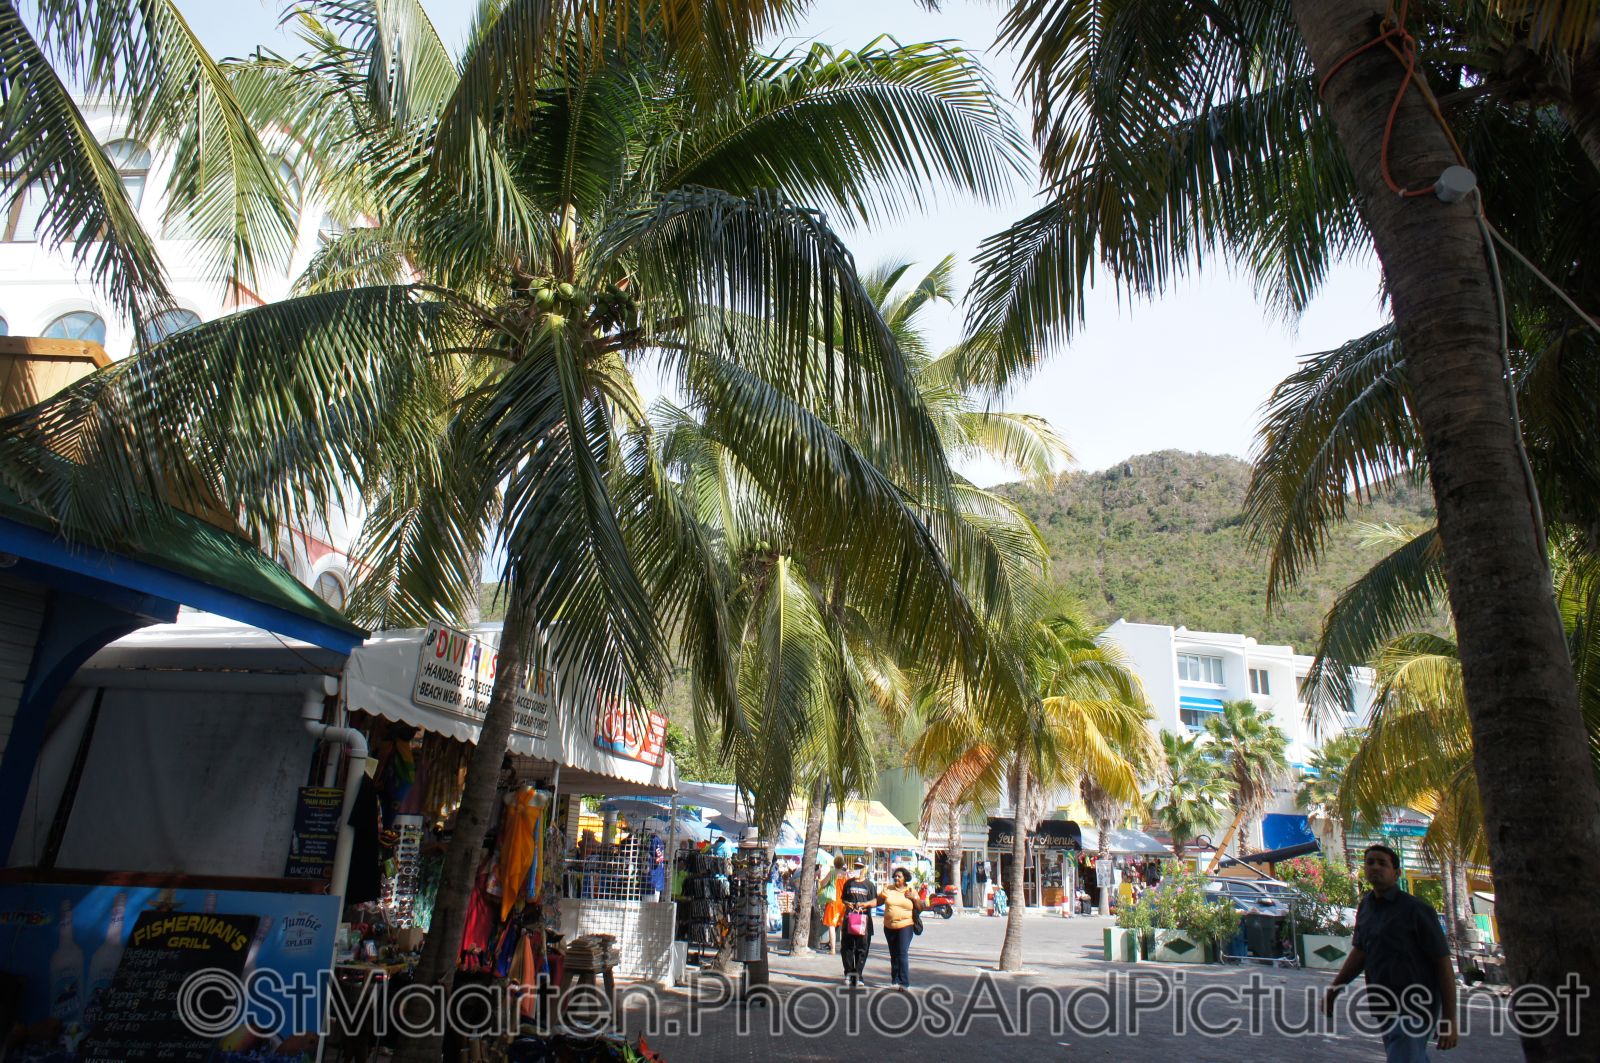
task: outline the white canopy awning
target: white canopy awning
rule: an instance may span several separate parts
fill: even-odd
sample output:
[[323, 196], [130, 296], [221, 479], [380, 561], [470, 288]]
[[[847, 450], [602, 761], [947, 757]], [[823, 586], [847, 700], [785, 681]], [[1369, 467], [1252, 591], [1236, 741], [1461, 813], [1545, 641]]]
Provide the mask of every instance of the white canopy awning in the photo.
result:
[[[477, 740], [492, 687], [501, 625], [481, 625], [466, 633], [435, 624], [427, 628], [378, 632], [352, 653], [345, 672], [344, 695], [348, 707], [473, 743]], [[508, 751], [561, 767], [560, 785], [563, 791], [602, 795], [673, 793], [677, 785], [674, 758], [663, 749], [665, 721], [657, 716], [660, 734], [640, 736], [632, 715], [570, 705], [560, 696], [556, 677], [548, 672], [531, 677], [518, 697], [517, 718], [508, 742]]]
[[[1173, 850], [1145, 832], [1136, 829], [1116, 828], [1112, 830], [1108, 851], [1114, 854], [1139, 856], [1148, 855], [1171, 856]], [[1097, 828], [1089, 825], [1080, 825], [1083, 851], [1090, 854], [1100, 851], [1100, 841]]]

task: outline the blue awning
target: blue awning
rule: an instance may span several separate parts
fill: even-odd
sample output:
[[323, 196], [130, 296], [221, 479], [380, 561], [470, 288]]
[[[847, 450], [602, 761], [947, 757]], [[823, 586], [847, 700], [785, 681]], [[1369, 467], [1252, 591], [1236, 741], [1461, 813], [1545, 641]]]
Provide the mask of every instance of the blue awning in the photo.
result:
[[1267, 850], [1275, 850], [1316, 841], [1316, 837], [1310, 828], [1307, 817], [1303, 815], [1276, 813], [1270, 813], [1264, 816], [1262, 825], [1263, 847]]
[[1223, 711], [1223, 703], [1220, 699], [1183, 695], [1179, 699], [1179, 709], [1219, 713]]

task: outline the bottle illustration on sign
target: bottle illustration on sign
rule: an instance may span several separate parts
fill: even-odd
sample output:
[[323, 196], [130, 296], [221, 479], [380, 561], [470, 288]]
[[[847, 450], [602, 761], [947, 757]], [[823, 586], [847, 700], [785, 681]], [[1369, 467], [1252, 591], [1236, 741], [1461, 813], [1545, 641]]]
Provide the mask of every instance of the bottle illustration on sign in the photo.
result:
[[[247, 1021], [219, 1040], [217, 1047], [221, 1053], [246, 1053], [256, 1050], [275, 1051], [281, 1040], [274, 1031], [264, 1029], [251, 1022], [247, 1013]], [[263, 916], [259, 921], [255, 935], [249, 947], [240, 978], [247, 987], [256, 968], [259, 954], [274, 922], [271, 916]]]
[[60, 908], [58, 945], [50, 961], [51, 1017], [61, 1022], [64, 1029], [70, 1032], [78, 1025], [81, 1016], [84, 955], [73, 936], [73, 912], [71, 903], [63, 899]]
[[123, 951], [123, 935], [127, 898], [126, 893], [119, 892], [113, 900], [104, 943], [95, 951], [89, 962], [84, 1015], [85, 1028], [92, 1026], [95, 1016], [103, 1002], [102, 998], [109, 990]]

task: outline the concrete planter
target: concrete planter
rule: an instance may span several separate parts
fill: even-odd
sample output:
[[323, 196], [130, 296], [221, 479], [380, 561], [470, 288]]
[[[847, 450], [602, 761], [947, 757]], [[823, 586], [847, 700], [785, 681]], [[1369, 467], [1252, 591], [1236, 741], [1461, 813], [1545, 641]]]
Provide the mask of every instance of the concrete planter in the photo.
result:
[[1199, 934], [1185, 930], [1157, 928], [1153, 932], [1153, 942], [1146, 958], [1156, 962], [1181, 963], [1207, 963], [1211, 950], [1207, 942]]
[[1304, 967], [1314, 969], [1339, 969], [1350, 952], [1352, 939], [1350, 936], [1304, 934], [1300, 936], [1299, 954]]
[[1104, 931], [1104, 959], [1113, 962], [1137, 962], [1140, 957], [1139, 931], [1117, 927], [1106, 927]]

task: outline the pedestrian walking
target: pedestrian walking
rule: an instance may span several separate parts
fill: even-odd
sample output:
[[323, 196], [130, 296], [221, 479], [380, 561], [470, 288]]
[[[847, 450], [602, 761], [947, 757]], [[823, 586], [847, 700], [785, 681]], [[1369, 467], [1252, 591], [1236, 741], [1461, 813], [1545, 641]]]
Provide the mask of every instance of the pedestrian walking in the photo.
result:
[[909, 988], [909, 951], [912, 937], [917, 933], [918, 913], [927, 907], [912, 887], [910, 873], [905, 867], [898, 867], [892, 873], [892, 882], [877, 895], [877, 902], [883, 905], [885, 936], [890, 955], [891, 981], [896, 988], [904, 990]]
[[843, 886], [850, 876], [845, 860], [842, 856], [835, 856], [831, 870], [826, 872], [827, 883], [823, 891], [823, 922], [829, 933], [829, 945], [831, 953], [838, 955], [842, 950], [842, 926], [844, 919], [844, 907], [841, 897]]
[[866, 985], [863, 975], [874, 931], [872, 909], [878, 904], [878, 892], [871, 884], [867, 876], [865, 861], [858, 859], [853, 863], [851, 877], [846, 880], [840, 891], [840, 898], [844, 909], [841, 954], [846, 985]]
[[1360, 902], [1350, 952], [1325, 995], [1324, 1009], [1331, 1017], [1338, 994], [1359, 973], [1365, 973], [1371, 1012], [1384, 1025], [1383, 1042], [1388, 1063], [1426, 1063], [1428, 1041], [1436, 1034], [1440, 1051], [1452, 1050], [1458, 1042], [1455, 976], [1439, 917], [1431, 905], [1398, 888], [1399, 856], [1393, 849], [1379, 843], [1364, 850], [1364, 873], [1372, 889]]

